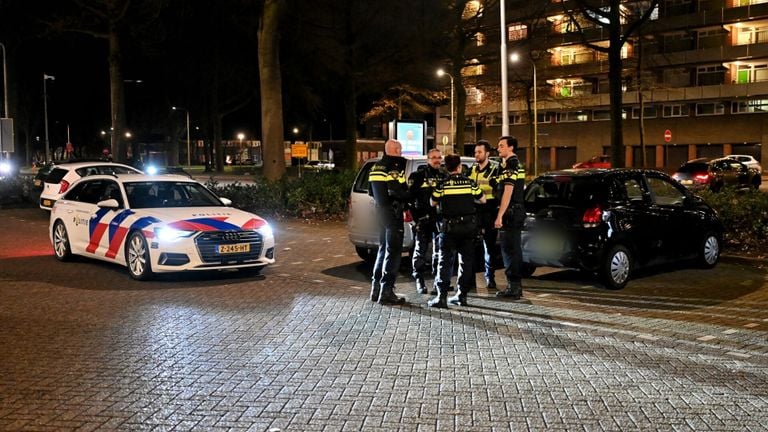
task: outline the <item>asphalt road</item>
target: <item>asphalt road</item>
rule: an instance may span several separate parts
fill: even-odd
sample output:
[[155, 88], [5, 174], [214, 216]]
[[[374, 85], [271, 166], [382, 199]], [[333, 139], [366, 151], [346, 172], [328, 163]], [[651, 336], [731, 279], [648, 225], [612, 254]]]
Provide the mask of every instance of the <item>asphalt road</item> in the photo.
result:
[[341, 223], [311, 224], [293, 220], [275, 222], [279, 262], [256, 279], [231, 272], [172, 276], [144, 283], [131, 280], [122, 267], [89, 260], [61, 264], [54, 259], [47, 237], [47, 217], [37, 209], [0, 210], [4, 226], [0, 239], [0, 430], [420, 430], [766, 430], [768, 411], [768, 271], [763, 263], [725, 260], [712, 270], [667, 268], [641, 274], [620, 292], [607, 291], [579, 272], [540, 269], [525, 284], [523, 301], [499, 301], [482, 288], [469, 297], [470, 307], [437, 311], [426, 308], [428, 296], [418, 295], [404, 270], [397, 289], [410, 300], [406, 307], [382, 307], [367, 300], [369, 269], [358, 260]]

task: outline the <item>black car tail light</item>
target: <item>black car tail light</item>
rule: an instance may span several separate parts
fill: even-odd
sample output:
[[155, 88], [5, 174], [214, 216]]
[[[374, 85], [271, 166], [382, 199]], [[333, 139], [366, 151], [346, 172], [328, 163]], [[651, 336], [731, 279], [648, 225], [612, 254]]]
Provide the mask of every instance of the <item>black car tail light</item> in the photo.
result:
[[699, 174], [695, 175], [694, 179], [698, 182], [701, 183], [705, 183], [709, 182], [710, 178], [710, 174], [706, 173], [702, 174]]
[[602, 219], [602, 211], [599, 206], [589, 209], [587, 209], [584, 213], [582, 217], [582, 221], [585, 228], [595, 227], [599, 224]]
[[61, 194], [62, 194], [67, 191], [70, 185], [69, 181], [63, 180], [60, 183], [60, 188], [58, 193]]

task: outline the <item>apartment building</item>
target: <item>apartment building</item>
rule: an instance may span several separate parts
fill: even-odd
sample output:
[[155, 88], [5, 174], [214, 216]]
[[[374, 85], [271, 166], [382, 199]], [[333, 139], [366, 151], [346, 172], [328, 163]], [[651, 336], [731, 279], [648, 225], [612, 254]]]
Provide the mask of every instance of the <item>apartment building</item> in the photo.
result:
[[[768, 109], [768, 0], [661, 0], [646, 22], [636, 30], [622, 47], [623, 132], [626, 166], [649, 166], [672, 171], [685, 161], [699, 157], [716, 157], [729, 154], [749, 154], [768, 164]], [[538, 164], [540, 169], [563, 168], [596, 155], [610, 153], [610, 111], [607, 54], [595, 48], [608, 46], [608, 34], [603, 17], [595, 16], [598, 23], [584, 17], [576, 2], [565, 0], [507, 1], [507, 23], [505, 31], [509, 53], [516, 52], [521, 61], [508, 63], [509, 109], [510, 132], [520, 140], [520, 156], [532, 165], [533, 123], [537, 126]], [[489, 11], [488, 26], [477, 34], [476, 42], [467, 54], [474, 63], [464, 69], [462, 76], [467, 96], [465, 137], [469, 140], [483, 138], [495, 141], [501, 134], [501, 108], [499, 63], [500, 25], [494, 31], [491, 19], [499, 16], [497, 11]], [[625, 31], [653, 2], [621, 1], [622, 25]], [[537, 121], [533, 122], [533, 79], [535, 75]]]

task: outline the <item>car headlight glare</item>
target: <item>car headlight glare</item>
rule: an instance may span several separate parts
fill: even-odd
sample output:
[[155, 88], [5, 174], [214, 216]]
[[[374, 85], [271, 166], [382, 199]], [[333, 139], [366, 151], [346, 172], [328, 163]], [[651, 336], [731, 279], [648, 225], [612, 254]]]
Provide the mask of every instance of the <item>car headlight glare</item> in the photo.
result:
[[166, 242], [173, 242], [178, 240], [182, 238], [186, 238], [192, 236], [196, 231], [179, 230], [173, 228], [165, 227], [155, 229], [156, 237], [159, 241]]
[[272, 228], [269, 224], [265, 224], [258, 229], [262, 234], [263, 236], [268, 237], [274, 237]]

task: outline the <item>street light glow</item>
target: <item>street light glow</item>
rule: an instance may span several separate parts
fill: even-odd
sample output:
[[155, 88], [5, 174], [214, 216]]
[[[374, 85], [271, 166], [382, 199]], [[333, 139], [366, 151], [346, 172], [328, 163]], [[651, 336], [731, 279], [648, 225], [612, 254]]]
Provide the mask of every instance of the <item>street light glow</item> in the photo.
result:
[[455, 142], [455, 138], [454, 131], [455, 130], [454, 123], [454, 79], [452, 75], [441, 68], [437, 70], [438, 77], [442, 77], [446, 75], [450, 78], [451, 94], [450, 102], [451, 104], [451, 127], [449, 135], [450, 135], [451, 145], [455, 145], [454, 140]]
[[[533, 71], [533, 122], [533, 137], [532, 141], [533, 145], [534, 172], [534, 176], [538, 175], [538, 121], [537, 98], [537, 75], [535, 62], [531, 58], [531, 63]], [[510, 60], [516, 63], [521, 59], [517, 52], [510, 55]]]
[[245, 138], [245, 134], [241, 132], [237, 134], [237, 138], [241, 141]]

